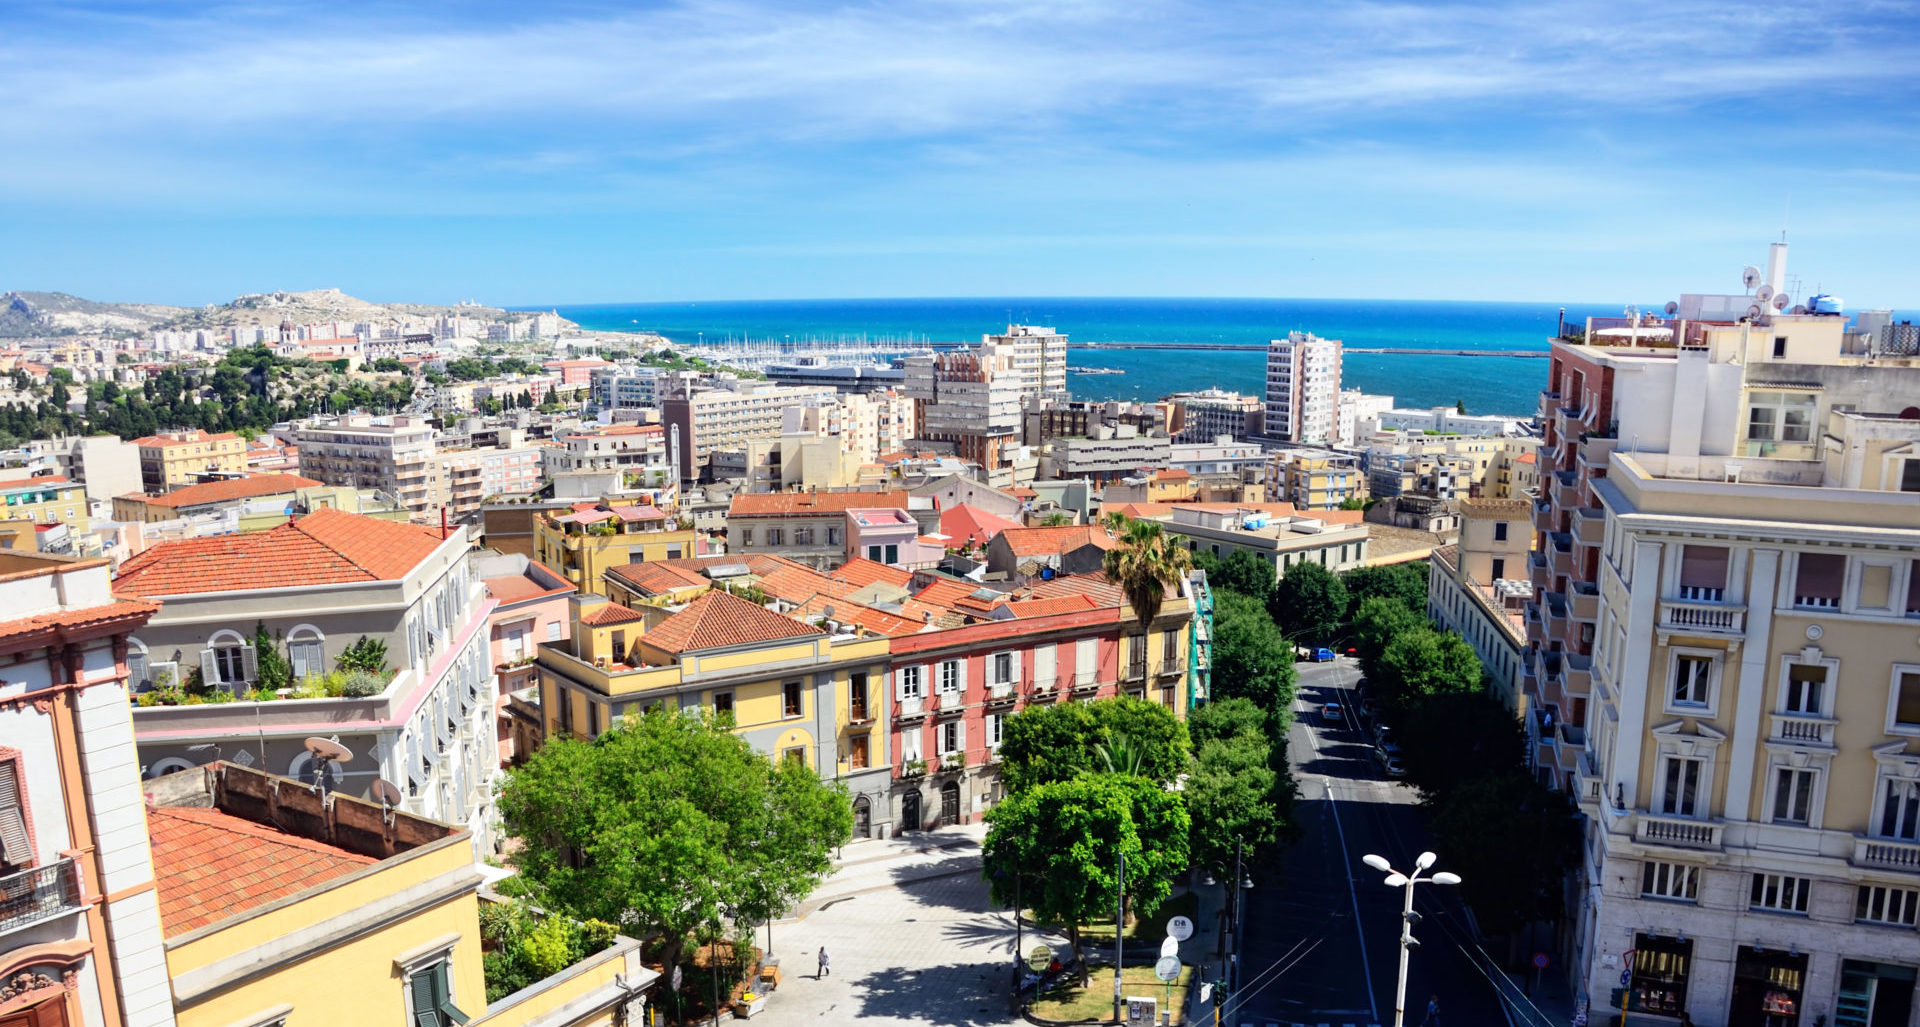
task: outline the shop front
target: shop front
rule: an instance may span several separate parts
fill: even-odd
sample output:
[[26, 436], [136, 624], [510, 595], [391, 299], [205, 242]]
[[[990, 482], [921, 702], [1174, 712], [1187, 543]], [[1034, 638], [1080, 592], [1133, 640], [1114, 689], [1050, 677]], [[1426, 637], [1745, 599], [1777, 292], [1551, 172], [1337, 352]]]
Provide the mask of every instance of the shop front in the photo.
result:
[[1843, 959], [1841, 963], [1840, 984], [1833, 1019], [1834, 1027], [1906, 1027], [1911, 1016], [1916, 978], [1916, 967]]
[[1630, 992], [1630, 1010], [1678, 1018], [1686, 1008], [1687, 992], [1692, 960], [1693, 942], [1689, 940], [1643, 933], [1636, 935], [1631, 967]]
[[1804, 953], [1740, 946], [1737, 950], [1728, 1027], [1798, 1027], [1809, 958]]

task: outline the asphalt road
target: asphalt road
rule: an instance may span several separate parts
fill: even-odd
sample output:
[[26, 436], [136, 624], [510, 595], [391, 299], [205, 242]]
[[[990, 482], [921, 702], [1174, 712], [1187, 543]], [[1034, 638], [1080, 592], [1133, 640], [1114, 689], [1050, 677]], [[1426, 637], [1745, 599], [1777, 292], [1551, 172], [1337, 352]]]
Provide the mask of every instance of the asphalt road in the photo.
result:
[[[1387, 779], [1374, 759], [1371, 735], [1357, 717], [1358, 664], [1345, 658], [1328, 664], [1300, 664], [1296, 722], [1290, 733], [1290, 759], [1302, 792], [1295, 813], [1305, 835], [1281, 854], [1279, 867], [1255, 868], [1254, 887], [1244, 892], [1245, 926], [1240, 1027], [1265, 1027], [1269, 1023], [1393, 1024], [1403, 889], [1385, 887], [1382, 875], [1361, 863], [1363, 854], [1382, 854], [1398, 869], [1410, 869], [1417, 855], [1431, 846], [1411, 787]], [[1425, 918], [1413, 930], [1420, 945], [1411, 956], [1406, 995], [1406, 1025], [1421, 1024], [1430, 997], [1438, 996], [1439, 1024], [1493, 1027], [1506, 1024], [1490, 982], [1462, 946], [1473, 944], [1460, 903], [1448, 887], [1422, 884], [1416, 888], [1416, 910]], [[1329, 724], [1319, 712], [1329, 699], [1342, 703], [1341, 721]], [[1471, 867], [1450, 866], [1443, 852], [1435, 868], [1470, 875]]]

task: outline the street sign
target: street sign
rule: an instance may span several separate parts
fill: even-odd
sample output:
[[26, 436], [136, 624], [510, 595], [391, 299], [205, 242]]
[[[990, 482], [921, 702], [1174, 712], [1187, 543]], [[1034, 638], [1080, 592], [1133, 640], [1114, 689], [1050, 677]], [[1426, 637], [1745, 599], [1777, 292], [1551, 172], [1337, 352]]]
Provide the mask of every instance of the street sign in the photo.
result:
[[1622, 987], [1630, 986], [1631, 978], [1631, 970], [1623, 970], [1621, 974], [1621, 983]]
[[1194, 924], [1191, 919], [1183, 915], [1176, 915], [1167, 921], [1167, 936], [1183, 942], [1191, 938], [1194, 932]]
[[1200, 1001], [1203, 1003], [1211, 1002], [1213, 997], [1213, 984], [1210, 982], [1203, 982], [1200, 991]]
[[1173, 981], [1178, 977], [1181, 969], [1181, 961], [1175, 956], [1163, 956], [1155, 963], [1155, 976], [1164, 981]]
[[1052, 959], [1052, 950], [1048, 945], [1040, 944], [1033, 947], [1027, 956], [1027, 964], [1033, 971], [1041, 971], [1046, 969]]
[[1634, 960], [1637, 951], [1633, 949], [1628, 949], [1623, 952], [1621, 958], [1622, 964], [1630, 966]]
[[1546, 953], [1535, 953], [1532, 958], [1532, 966], [1536, 969], [1544, 970], [1549, 964], [1549, 959]]
[[1173, 937], [1169, 936], [1163, 940], [1160, 950], [1160, 957], [1177, 957], [1178, 953], [1179, 941]]

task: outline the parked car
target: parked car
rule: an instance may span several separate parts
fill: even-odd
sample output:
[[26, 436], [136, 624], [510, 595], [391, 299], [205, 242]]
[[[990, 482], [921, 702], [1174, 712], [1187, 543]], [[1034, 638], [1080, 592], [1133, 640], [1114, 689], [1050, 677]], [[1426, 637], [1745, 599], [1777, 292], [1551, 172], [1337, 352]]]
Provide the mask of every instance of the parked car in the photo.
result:
[[1314, 650], [1312, 658], [1313, 662], [1328, 662], [1336, 659], [1336, 653], [1331, 649], [1322, 647]]
[[1407, 772], [1403, 761], [1400, 757], [1398, 747], [1389, 744], [1380, 746], [1375, 749], [1375, 756], [1383, 771], [1390, 778], [1398, 779], [1405, 777]]
[[1339, 726], [1344, 725], [1343, 711], [1340, 703], [1330, 701], [1322, 704], [1320, 708], [1321, 718], [1330, 725]]
[[1375, 724], [1374, 735], [1376, 744], [1384, 746], [1393, 744], [1393, 733], [1391, 727], [1383, 722]]

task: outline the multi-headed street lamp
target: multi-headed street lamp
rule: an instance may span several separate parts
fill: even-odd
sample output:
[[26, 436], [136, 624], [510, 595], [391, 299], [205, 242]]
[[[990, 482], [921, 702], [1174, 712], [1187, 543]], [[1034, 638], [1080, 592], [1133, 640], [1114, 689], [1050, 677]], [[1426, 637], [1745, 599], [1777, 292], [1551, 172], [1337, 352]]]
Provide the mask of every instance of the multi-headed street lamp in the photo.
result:
[[1386, 886], [1404, 888], [1404, 902], [1400, 940], [1400, 956], [1395, 1001], [1394, 1027], [1404, 1027], [1404, 1010], [1409, 956], [1411, 949], [1419, 944], [1411, 935], [1411, 928], [1419, 918], [1413, 909], [1415, 885], [1424, 881], [1445, 885], [1458, 885], [1462, 878], [1451, 872], [1436, 872], [1425, 878], [1420, 876], [1437, 861], [1437, 856], [1428, 850], [1417, 857], [1412, 875], [1397, 872], [1384, 857], [1372, 854], [1363, 857], [1363, 862], [1369, 867], [1388, 874], [1384, 882]]

